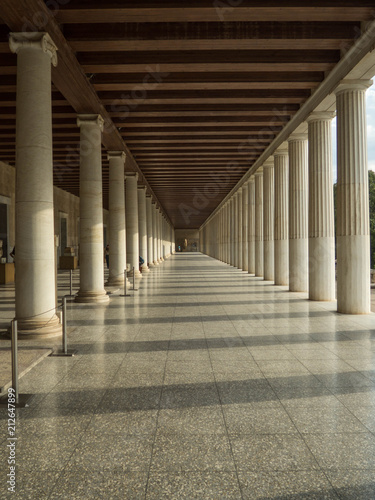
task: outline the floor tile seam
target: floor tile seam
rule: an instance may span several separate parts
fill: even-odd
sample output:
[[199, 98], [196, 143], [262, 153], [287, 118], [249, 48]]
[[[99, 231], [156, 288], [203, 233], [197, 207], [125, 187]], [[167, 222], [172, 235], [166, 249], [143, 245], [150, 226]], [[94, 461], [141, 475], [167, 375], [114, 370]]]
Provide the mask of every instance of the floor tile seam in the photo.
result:
[[[150, 461], [147, 472], [147, 478], [145, 488], [145, 493], [144, 497], [146, 500], [147, 496], [150, 478], [150, 474], [152, 466], [154, 456], [154, 452], [159, 425], [159, 421], [162, 401], [165, 384], [166, 376], [166, 371], [168, 355], [167, 355], [164, 367], [163, 378], [161, 385], [160, 396], [157, 412], [155, 426], [155, 430], [153, 440], [151, 447]], [[167, 353], [168, 353], [171, 340], [172, 333], [170, 333], [168, 344]]]
[[[244, 500], [244, 495], [239, 476], [237, 465], [235, 459], [231, 440], [227, 422], [220, 393], [219, 389], [218, 384], [212, 362], [211, 354], [209, 350], [209, 356], [211, 367], [212, 372], [214, 376], [215, 385], [219, 401], [222, 416], [226, 433], [226, 437], [228, 442], [233, 463], [237, 481], [239, 490], [241, 494], [241, 499]], [[206, 338], [206, 342], [208, 346], [208, 344]]]

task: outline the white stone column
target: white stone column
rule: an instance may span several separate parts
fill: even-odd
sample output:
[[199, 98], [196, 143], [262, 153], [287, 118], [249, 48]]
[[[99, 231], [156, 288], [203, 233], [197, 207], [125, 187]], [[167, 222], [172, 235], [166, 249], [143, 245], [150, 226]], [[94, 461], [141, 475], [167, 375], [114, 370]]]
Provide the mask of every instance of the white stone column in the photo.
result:
[[142, 273], [146, 273], [150, 272], [149, 268], [147, 264], [148, 260], [148, 250], [147, 223], [146, 200], [146, 186], [138, 186], [138, 210], [139, 232], [139, 249], [140, 255], [143, 259], [145, 263], [141, 266], [142, 270]]
[[289, 290], [293, 292], [308, 292], [308, 147], [307, 134], [292, 134], [288, 141], [289, 147]]
[[109, 254], [109, 273], [108, 284], [115, 286], [124, 284], [124, 271], [126, 268], [126, 241], [125, 218], [125, 193], [124, 182], [125, 173], [124, 169], [126, 156], [123, 151], [108, 152], [109, 168]]
[[331, 123], [334, 116], [333, 112], [313, 112], [308, 119], [309, 161], [308, 169], [309, 173], [309, 295], [310, 300], [325, 301], [331, 301], [335, 299], [335, 262], [334, 219], [333, 189], [332, 160]]
[[159, 206], [157, 213], [158, 217], [158, 245], [159, 249], [158, 253], [160, 262], [164, 262], [164, 260], [162, 248], [162, 216], [161, 211]]
[[103, 236], [102, 178], [101, 134], [103, 129], [103, 120], [100, 115], [78, 115], [77, 123], [80, 128], [80, 146], [81, 150], [80, 165], [80, 289], [76, 297], [76, 302], [91, 303], [108, 302], [109, 298], [104, 289], [104, 278], [103, 249], [104, 245]]
[[242, 269], [247, 272], [248, 272], [248, 230], [248, 181], [242, 186], [242, 265], [243, 263]]
[[157, 229], [158, 231], [157, 224], [157, 210], [155, 202], [152, 202], [152, 217], [153, 237], [153, 262], [155, 266], [159, 266], [158, 255], [158, 244]]
[[242, 254], [243, 250], [242, 245], [242, 229], [243, 221], [242, 200], [243, 196], [242, 192], [242, 188], [240, 188], [237, 193], [238, 207], [237, 211], [238, 231], [238, 268], [241, 269], [243, 268]]
[[130, 270], [127, 276], [133, 276], [133, 268], [134, 266], [135, 277], [139, 278], [143, 277], [139, 270], [139, 231], [138, 198], [138, 191], [137, 186], [138, 174], [134, 172], [126, 172], [125, 181], [125, 188], [126, 192], [125, 196], [126, 214], [126, 231], [127, 259], [130, 266]]
[[255, 179], [253, 175], [249, 180], [248, 191], [248, 264], [249, 268], [248, 270], [249, 274], [255, 274]]
[[274, 180], [274, 158], [270, 157], [263, 166], [263, 207], [264, 211], [263, 218], [264, 244], [264, 280], [269, 281], [274, 281], [274, 197], [275, 193]]
[[51, 62], [57, 66], [56, 47], [47, 33], [11, 33], [10, 38], [10, 49], [17, 55], [16, 146], [16, 245], [17, 259], [16, 286], [16, 315], [20, 337], [39, 338], [61, 335], [61, 326], [56, 315], [56, 295], [53, 192], [51, 94]]
[[371, 312], [370, 270], [369, 200], [367, 146], [366, 101], [366, 90], [372, 85], [372, 81], [366, 80], [344, 80], [336, 90], [337, 108], [337, 304], [338, 312], [349, 314], [367, 314]]
[[239, 214], [238, 205], [239, 207], [238, 200], [238, 192], [236, 192], [233, 196], [233, 217], [234, 237], [233, 242], [234, 240], [234, 245], [233, 266], [237, 268], [238, 268], [239, 263], [238, 255], [239, 257], [239, 243], [238, 239], [239, 229], [239, 225], [238, 212]]
[[234, 236], [235, 231], [234, 216], [234, 199], [233, 195], [230, 199], [230, 203], [229, 208], [230, 211], [229, 216], [229, 229], [230, 231], [229, 236], [230, 256], [230, 260], [229, 264], [234, 267], [234, 255], [235, 251]]
[[280, 148], [275, 151], [274, 156], [275, 168], [274, 166], [275, 176], [275, 230], [274, 235], [275, 245], [274, 249], [275, 255], [275, 266], [274, 270], [275, 280], [275, 285], [282, 285], [287, 286], [289, 283], [289, 226], [288, 222], [289, 218], [288, 209], [289, 199], [288, 194], [289, 190], [288, 175], [289, 171], [288, 160], [288, 146], [285, 142]]
[[151, 195], [146, 194], [146, 206], [147, 228], [147, 249], [148, 263], [148, 267], [150, 268], [154, 267], [153, 258], [153, 240], [152, 207], [152, 200]]
[[255, 176], [255, 275], [259, 277], [263, 277], [264, 271], [263, 248], [263, 169], [261, 168], [256, 171]]

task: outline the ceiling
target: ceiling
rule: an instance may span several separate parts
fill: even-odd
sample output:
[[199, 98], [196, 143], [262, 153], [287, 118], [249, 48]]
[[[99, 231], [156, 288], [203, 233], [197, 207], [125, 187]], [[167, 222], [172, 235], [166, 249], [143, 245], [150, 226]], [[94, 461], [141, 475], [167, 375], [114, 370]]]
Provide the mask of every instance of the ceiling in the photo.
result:
[[105, 151], [118, 149], [127, 151], [127, 170], [140, 172], [139, 183], [146, 184], [175, 228], [198, 228], [260, 156], [286, 124], [303, 105], [360, 35], [362, 23], [374, 19], [374, 2], [369, 0], [281, 1], [260, 0], [121, 1], [73, 0], [0, 0], [0, 160], [15, 164], [16, 55], [10, 53], [7, 37], [12, 31], [47, 31], [58, 47], [58, 66], [52, 70], [54, 165], [54, 184], [79, 196], [79, 130], [76, 124], [76, 113], [101, 113], [107, 123], [103, 138], [103, 182], [104, 206], [108, 206], [108, 164]]

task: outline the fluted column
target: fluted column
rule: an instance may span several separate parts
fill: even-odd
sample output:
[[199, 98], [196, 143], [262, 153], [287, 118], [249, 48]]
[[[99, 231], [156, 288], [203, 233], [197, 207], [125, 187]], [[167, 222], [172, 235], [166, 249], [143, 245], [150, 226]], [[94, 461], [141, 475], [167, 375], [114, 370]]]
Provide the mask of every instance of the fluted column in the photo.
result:
[[139, 270], [139, 226], [138, 203], [138, 191], [137, 186], [138, 174], [134, 172], [127, 172], [125, 186], [126, 193], [125, 197], [126, 211], [126, 231], [127, 259], [130, 264], [129, 276], [132, 276], [133, 268], [137, 278], [141, 278], [142, 276]]
[[160, 208], [159, 207], [157, 211], [158, 223], [158, 252], [159, 260], [160, 262], [164, 262], [163, 252], [162, 245], [162, 216]]
[[154, 267], [153, 258], [153, 235], [152, 212], [152, 199], [150, 194], [146, 194], [146, 206], [147, 228], [147, 247], [148, 267], [150, 268]]
[[255, 275], [259, 277], [263, 277], [264, 271], [263, 248], [263, 169], [259, 168], [255, 174]]
[[248, 200], [248, 181], [242, 186], [242, 269], [247, 272], [249, 271], [248, 262]]
[[138, 209], [139, 231], [139, 252], [145, 263], [141, 267], [142, 273], [146, 273], [150, 272], [149, 268], [147, 264], [148, 260], [148, 248], [147, 225], [146, 197], [146, 186], [138, 186]]
[[275, 229], [274, 235], [275, 243], [274, 252], [275, 250], [275, 266], [274, 270], [275, 280], [275, 285], [283, 285], [287, 286], [289, 283], [289, 237], [288, 214], [288, 201], [289, 203], [288, 191], [289, 187], [288, 182], [288, 146], [284, 143], [274, 154], [274, 159], [275, 165], [274, 169], [275, 173]]
[[333, 112], [313, 112], [308, 119], [309, 161], [308, 169], [309, 173], [309, 295], [310, 300], [325, 301], [335, 300], [335, 266], [334, 215], [333, 192], [332, 159], [331, 123], [334, 116]]
[[366, 102], [366, 90], [372, 85], [372, 81], [366, 80], [344, 80], [336, 90], [337, 108], [337, 254], [337, 302], [338, 312], [349, 314], [367, 314], [371, 312], [370, 275], [369, 201], [367, 147]]
[[307, 134], [293, 134], [288, 141], [289, 145], [289, 289], [293, 292], [308, 292], [308, 147]]
[[263, 166], [263, 203], [264, 213], [263, 217], [264, 245], [264, 280], [270, 281], [274, 281], [274, 193], [275, 195], [274, 186], [274, 161], [273, 157], [270, 157]]
[[242, 192], [242, 188], [240, 188], [237, 193], [237, 204], [238, 206], [237, 213], [238, 229], [237, 227], [238, 241], [238, 247], [237, 251], [238, 257], [237, 256], [238, 262], [237, 268], [242, 269], [243, 265], [243, 261], [242, 254], [243, 251], [242, 246], [242, 229], [243, 221], [242, 200], [243, 196]]
[[112, 152], [108, 152], [109, 168], [109, 272], [108, 285], [124, 285], [124, 271], [126, 268], [126, 253], [125, 214], [125, 208], [124, 169], [126, 156], [123, 151], [116, 151]]
[[248, 265], [249, 269], [248, 270], [249, 274], [255, 274], [255, 180], [253, 175], [249, 180], [248, 191]]
[[48, 35], [44, 33], [12, 33], [10, 37], [10, 48], [17, 56], [16, 150], [16, 240], [17, 262], [16, 285], [16, 315], [20, 336], [41, 338], [45, 336], [54, 336], [61, 335], [61, 326], [55, 312], [56, 299], [53, 193], [51, 96], [51, 62], [57, 66], [56, 47]]

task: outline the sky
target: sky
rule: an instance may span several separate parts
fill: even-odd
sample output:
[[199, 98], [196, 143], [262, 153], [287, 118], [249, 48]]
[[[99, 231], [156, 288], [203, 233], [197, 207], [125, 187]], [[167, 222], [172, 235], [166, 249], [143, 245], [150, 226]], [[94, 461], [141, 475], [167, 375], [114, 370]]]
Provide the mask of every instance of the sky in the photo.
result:
[[[375, 85], [366, 91], [366, 103], [367, 125], [367, 132], [368, 154], [368, 165], [369, 169], [375, 171]], [[335, 183], [337, 179], [337, 157], [336, 134], [336, 117], [332, 123], [332, 131], [333, 153], [334, 181]]]

